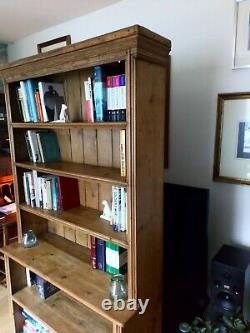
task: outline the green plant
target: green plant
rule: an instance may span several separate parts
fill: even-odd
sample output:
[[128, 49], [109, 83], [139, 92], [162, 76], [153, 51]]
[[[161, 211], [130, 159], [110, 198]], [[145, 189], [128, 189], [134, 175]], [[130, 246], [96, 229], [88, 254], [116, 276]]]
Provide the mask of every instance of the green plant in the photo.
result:
[[191, 324], [185, 323], [181, 323], [179, 326], [179, 328], [180, 332], [187, 333], [219, 333], [219, 328], [211, 323], [210, 321], [206, 321], [199, 317], [195, 317], [195, 318]]

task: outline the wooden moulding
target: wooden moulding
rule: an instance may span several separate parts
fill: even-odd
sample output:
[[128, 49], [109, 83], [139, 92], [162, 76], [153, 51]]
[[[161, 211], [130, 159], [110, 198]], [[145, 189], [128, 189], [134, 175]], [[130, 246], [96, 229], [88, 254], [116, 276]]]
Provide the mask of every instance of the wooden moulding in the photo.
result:
[[47, 281], [53, 284], [67, 294], [79, 302], [108, 320], [122, 326], [132, 317], [134, 316], [135, 312], [126, 310], [122, 311], [113, 311], [115, 310], [106, 311], [102, 309], [101, 304], [103, 300], [108, 298], [108, 288], [110, 281], [110, 277], [107, 273], [92, 269], [90, 265], [90, 255], [89, 250], [81, 246], [75, 244], [58, 236], [50, 234], [45, 234], [39, 237], [38, 244], [35, 248], [26, 249], [20, 244], [14, 243], [5, 247], [1, 250], [6, 256], [12, 259], [21, 265], [28, 268], [36, 274], [42, 277]]
[[19, 122], [21, 123], [12, 123], [12, 127], [14, 128], [35, 129], [41, 129], [39, 128], [48, 129], [68, 129], [75, 128], [79, 129], [84, 128], [94, 128], [92, 129], [101, 128], [116, 128], [125, 129], [128, 123], [124, 122], [96, 122], [90, 123], [78, 122], [58, 123], [29, 123], [25, 123]]

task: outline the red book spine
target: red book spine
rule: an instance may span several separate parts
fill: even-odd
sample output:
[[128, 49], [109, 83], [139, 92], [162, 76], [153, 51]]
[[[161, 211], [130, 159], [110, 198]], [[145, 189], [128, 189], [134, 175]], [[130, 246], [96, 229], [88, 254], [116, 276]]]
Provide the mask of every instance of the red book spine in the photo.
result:
[[43, 116], [41, 103], [40, 94], [38, 90], [36, 91], [35, 92], [35, 97], [36, 107], [38, 115], [38, 120], [41, 122], [43, 122]]
[[97, 260], [96, 245], [96, 238], [93, 236], [91, 236], [90, 238], [91, 242], [90, 240], [91, 246], [91, 264], [93, 269], [97, 269]]

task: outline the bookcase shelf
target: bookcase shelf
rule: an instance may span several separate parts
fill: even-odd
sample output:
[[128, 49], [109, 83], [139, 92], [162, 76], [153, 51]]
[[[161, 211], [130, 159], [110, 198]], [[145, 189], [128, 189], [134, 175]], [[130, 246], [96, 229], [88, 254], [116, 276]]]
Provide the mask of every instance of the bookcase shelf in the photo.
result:
[[124, 248], [128, 248], [127, 235], [125, 232], [117, 232], [113, 231], [108, 221], [100, 219], [101, 212], [97, 210], [80, 206], [75, 208], [70, 209], [65, 211], [60, 211], [46, 210], [38, 208], [33, 208], [25, 204], [21, 204], [20, 209], [41, 217], [51, 221], [59, 222], [65, 225], [85, 232], [88, 234], [104, 240], [113, 242], [123, 247]]
[[[112, 327], [111, 323], [97, 315], [96, 313], [90, 310], [85, 306], [79, 303], [61, 291], [53, 295], [46, 300], [42, 300], [37, 294], [34, 286], [30, 287], [26, 287], [16, 293], [12, 297], [13, 301], [21, 308], [31, 313], [34, 318], [50, 329], [57, 333], [108, 333], [112, 333]], [[74, 309], [73, 311], [69, 311], [69, 309]]]
[[90, 123], [78, 122], [58, 123], [25, 123], [19, 122], [21, 123], [15, 123], [15, 122], [11, 124], [13, 128], [35, 129], [71, 129], [77, 128], [75, 129], [88, 128], [94, 128], [92, 129], [101, 128], [112, 128], [125, 129], [128, 123], [124, 122], [96, 122]]
[[49, 174], [55, 175], [75, 178], [83, 180], [98, 182], [103, 182], [125, 186], [127, 185], [126, 180], [120, 174], [120, 169], [89, 165], [85, 164], [75, 163], [69, 162], [47, 163], [36, 164], [29, 162], [17, 162], [16, 165], [18, 167], [31, 170], [35, 170]]
[[[82, 42], [8, 64], [0, 69], [0, 77], [4, 83], [17, 210], [18, 242], [6, 246], [1, 251], [4, 255], [11, 316], [15, 333], [21, 333], [23, 326], [22, 309], [26, 310], [54, 332], [91, 333], [129, 333], [133, 332], [160, 333], [164, 331], [161, 326], [162, 321], [163, 219], [163, 194], [165, 142], [167, 138], [169, 78], [171, 41], [140, 26], [136, 25]], [[129, 299], [150, 299], [149, 304], [144, 315], [126, 309], [121, 311], [105, 311], [101, 305], [103, 300], [109, 298], [110, 274], [93, 268], [96, 259], [102, 267], [106, 264], [115, 270], [115, 263], [126, 256], [127, 270], [126, 279]], [[78, 207], [62, 211], [56, 211], [33, 208], [25, 204], [31, 202], [38, 206], [43, 202], [46, 208], [46, 187], [50, 188], [50, 175], [72, 178], [67, 183], [75, 186], [73, 192], [79, 192]], [[26, 147], [32, 141], [31, 134], [41, 139], [39, 131], [47, 128], [58, 141], [61, 162], [37, 164], [27, 161], [36, 159], [37, 149], [34, 144]], [[22, 122], [32, 120], [55, 119], [48, 116], [52, 109], [45, 101], [45, 95], [50, 92], [50, 85], [59, 87], [68, 111], [70, 123], [42, 123]], [[61, 290], [45, 301], [38, 298], [33, 287], [28, 287], [27, 268]], [[114, 212], [119, 212], [120, 223], [127, 232], [114, 232], [109, 223], [99, 219], [104, 200], [111, 204]], [[23, 234], [31, 229], [38, 236], [38, 246], [27, 249], [21, 245]], [[122, 119], [127, 121], [84, 123], [86, 119], [91, 120], [96, 119]], [[111, 260], [111, 266], [105, 260], [105, 249], [109, 253], [114, 254], [115, 260]], [[99, 96], [91, 94], [97, 86], [99, 72], [101, 87]], [[93, 112], [93, 107], [105, 105], [105, 94], [107, 94], [107, 108]], [[35, 180], [46, 179], [44, 187]], [[50, 194], [58, 194], [56, 184]], [[39, 202], [31, 201], [38, 192]], [[101, 250], [101, 260], [98, 256], [97, 244]], [[102, 75], [106, 74], [106, 87]], [[37, 175], [29, 170], [43, 173]], [[106, 247], [101, 240], [109, 242]], [[121, 177], [122, 171], [127, 177]], [[33, 133], [25, 132], [34, 129]]]
[[101, 308], [102, 300], [108, 298], [108, 288], [110, 279], [107, 273], [91, 269], [89, 250], [85, 250], [80, 246], [58, 236], [47, 233], [40, 236], [38, 246], [30, 249], [26, 249], [20, 244], [15, 243], [4, 247], [4, 253], [21, 265], [28, 268], [32, 271], [57, 287], [65, 293], [110, 321], [114, 321], [120, 325], [124, 325], [127, 320], [133, 315], [133, 312], [127, 311], [106, 311]]

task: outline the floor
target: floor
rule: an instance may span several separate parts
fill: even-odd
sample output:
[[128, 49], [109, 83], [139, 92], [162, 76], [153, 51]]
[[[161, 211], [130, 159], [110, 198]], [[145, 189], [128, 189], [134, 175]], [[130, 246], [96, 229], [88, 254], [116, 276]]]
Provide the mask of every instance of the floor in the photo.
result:
[[9, 310], [8, 306], [7, 289], [0, 285], [0, 332], [3, 333], [11, 333], [14, 331], [11, 329], [10, 320]]

